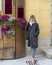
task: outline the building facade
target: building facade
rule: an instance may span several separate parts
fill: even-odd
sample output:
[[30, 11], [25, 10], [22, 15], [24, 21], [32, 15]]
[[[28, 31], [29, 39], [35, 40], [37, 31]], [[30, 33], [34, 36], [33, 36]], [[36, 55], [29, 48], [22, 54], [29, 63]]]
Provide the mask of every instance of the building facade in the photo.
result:
[[[25, 17], [28, 22], [30, 15], [35, 15], [36, 19], [39, 24], [40, 31], [39, 40], [39, 48], [43, 49], [46, 48], [50, 48], [51, 46], [51, 28], [52, 30], [51, 23], [52, 23], [51, 20], [52, 22], [51, 15], [51, 10], [52, 12], [51, 7], [52, 5], [50, 0], [2, 0], [2, 10], [0, 12], [1, 15], [6, 14], [10, 16], [16, 17], [18, 20], [18, 18], [22, 18]], [[25, 40], [23, 36], [25, 35], [23, 35], [24, 33], [25, 32], [21, 32], [19, 29], [18, 30], [16, 26], [16, 40], [14, 40], [14, 42], [13, 39], [11, 40], [12, 42], [9, 41], [9, 43], [13, 43], [13, 47], [14, 46], [16, 41], [17, 44], [16, 45], [16, 49], [15, 47], [16, 51], [19, 51], [17, 52], [16, 53], [16, 59], [18, 57], [25, 56], [24, 50], [25, 52], [24, 47], [25, 49], [25, 44], [21, 44], [21, 42], [25, 43], [24, 40]], [[3, 48], [3, 39], [1, 39], [0, 42], [0, 48]], [[4, 51], [0, 50], [0, 57], [3, 58], [3, 52]], [[6, 44], [6, 40], [4, 38], [4, 40]], [[14, 50], [10, 50], [9, 52], [13, 51]], [[24, 53], [21, 52], [22, 50], [23, 52]], [[6, 50], [5, 52], [7, 53]]]

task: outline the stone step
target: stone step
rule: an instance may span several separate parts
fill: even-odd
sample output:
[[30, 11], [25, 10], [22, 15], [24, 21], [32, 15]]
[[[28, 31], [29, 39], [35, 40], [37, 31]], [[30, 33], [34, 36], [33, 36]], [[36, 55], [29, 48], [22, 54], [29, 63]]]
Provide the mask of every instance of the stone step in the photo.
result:
[[46, 57], [50, 59], [52, 59], [52, 49], [43, 49], [42, 51], [44, 52]]

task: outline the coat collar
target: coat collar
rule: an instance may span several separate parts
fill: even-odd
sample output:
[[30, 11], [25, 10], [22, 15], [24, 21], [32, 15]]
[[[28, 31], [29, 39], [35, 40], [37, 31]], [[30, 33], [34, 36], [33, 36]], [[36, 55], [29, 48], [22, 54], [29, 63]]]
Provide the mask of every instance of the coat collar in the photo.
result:
[[[31, 25], [33, 26], [37, 23], [36, 22]], [[30, 23], [27, 24], [30, 26]]]
[[33, 26], [37, 23], [36, 22], [31, 25]]

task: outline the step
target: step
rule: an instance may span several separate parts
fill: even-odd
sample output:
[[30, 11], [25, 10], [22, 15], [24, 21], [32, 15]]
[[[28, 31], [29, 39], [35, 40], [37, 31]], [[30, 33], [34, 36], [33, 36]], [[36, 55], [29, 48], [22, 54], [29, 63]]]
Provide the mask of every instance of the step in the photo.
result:
[[52, 59], [52, 49], [44, 49], [43, 52], [44, 52], [46, 57], [50, 59]]

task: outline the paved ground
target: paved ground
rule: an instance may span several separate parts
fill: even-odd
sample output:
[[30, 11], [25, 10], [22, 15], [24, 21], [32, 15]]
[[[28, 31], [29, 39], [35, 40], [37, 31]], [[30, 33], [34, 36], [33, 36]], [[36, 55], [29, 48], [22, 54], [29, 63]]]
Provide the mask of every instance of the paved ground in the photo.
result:
[[[0, 65], [27, 65], [26, 62], [27, 60], [31, 60], [31, 49], [28, 47], [26, 47], [26, 54], [27, 56], [23, 58], [12, 60], [6, 60], [0, 61]], [[40, 49], [39, 48], [36, 52], [36, 58], [38, 61], [38, 63], [37, 61], [38, 65], [52, 65], [52, 59], [49, 59], [44, 56]]]
[[[31, 58], [30, 54], [29, 56], [26, 56], [26, 57], [14, 60], [8, 60], [0, 61], [0, 65], [27, 65], [26, 62], [26, 61], [31, 59]], [[36, 59], [38, 60], [38, 64], [41, 65], [52, 65], [52, 59], [48, 59], [44, 57], [41, 55], [36, 55]]]

